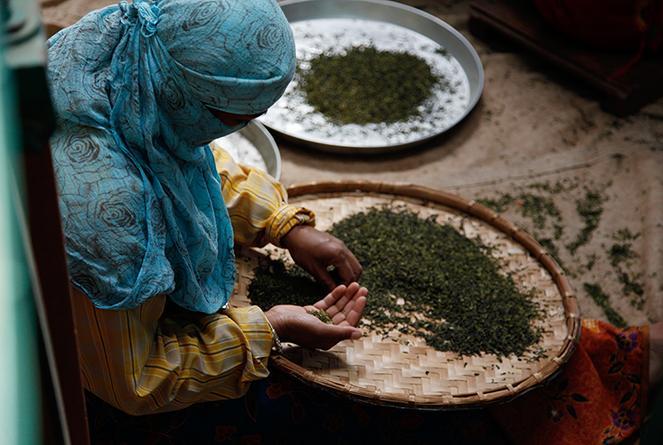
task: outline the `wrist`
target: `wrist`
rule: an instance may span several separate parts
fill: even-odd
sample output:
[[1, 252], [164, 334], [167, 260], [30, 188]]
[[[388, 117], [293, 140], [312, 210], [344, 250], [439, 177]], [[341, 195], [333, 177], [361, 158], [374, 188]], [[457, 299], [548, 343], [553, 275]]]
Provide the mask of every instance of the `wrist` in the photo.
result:
[[306, 230], [306, 228], [311, 226], [309, 226], [304, 224], [297, 224], [292, 227], [282, 236], [281, 241], [281, 245], [287, 249], [288, 247], [288, 241], [293, 238], [297, 238], [297, 232], [301, 231], [302, 230]]
[[268, 324], [273, 336], [272, 345], [272, 351], [276, 353], [277, 354], [281, 354], [283, 351], [283, 347], [278, 335], [276, 331], [269, 320], [267, 316], [265, 316], [265, 318]]
[[266, 238], [273, 244], [280, 247], [284, 247], [283, 240], [294, 228], [301, 226], [315, 226], [315, 214], [311, 211], [305, 208], [299, 208], [289, 205], [284, 205], [275, 212], [270, 218], [270, 222], [266, 229]]

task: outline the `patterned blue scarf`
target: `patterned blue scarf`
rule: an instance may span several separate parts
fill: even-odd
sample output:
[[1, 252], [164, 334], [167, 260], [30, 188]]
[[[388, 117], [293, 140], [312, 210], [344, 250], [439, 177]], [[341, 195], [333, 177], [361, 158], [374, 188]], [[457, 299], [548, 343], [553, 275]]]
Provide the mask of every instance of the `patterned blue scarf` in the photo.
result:
[[63, 30], [49, 40], [49, 76], [58, 122], [52, 145], [70, 273], [73, 285], [82, 290], [99, 309], [129, 309], [164, 293], [183, 308], [208, 313], [219, 310], [230, 298], [235, 276], [232, 229], [208, 142], [242, 128], [227, 126], [214, 117], [208, 108], [239, 114], [261, 114], [281, 96], [295, 71], [294, 40], [288, 23], [275, 0], [137, 0], [130, 4], [125, 2], [90, 13], [73, 26]]

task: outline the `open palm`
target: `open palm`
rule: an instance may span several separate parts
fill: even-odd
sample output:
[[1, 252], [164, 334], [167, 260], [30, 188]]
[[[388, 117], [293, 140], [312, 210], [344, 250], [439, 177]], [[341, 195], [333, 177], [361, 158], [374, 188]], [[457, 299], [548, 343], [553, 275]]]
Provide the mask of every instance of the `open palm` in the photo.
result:
[[[362, 331], [356, 327], [361, 319], [366, 302], [367, 289], [354, 282], [348, 286], [339, 285], [324, 298], [311, 306], [279, 305], [273, 307], [265, 313], [281, 341], [295, 343], [308, 348], [329, 349], [342, 340], [351, 339], [360, 339]], [[328, 325], [307, 311], [323, 310], [327, 313], [334, 323]]]

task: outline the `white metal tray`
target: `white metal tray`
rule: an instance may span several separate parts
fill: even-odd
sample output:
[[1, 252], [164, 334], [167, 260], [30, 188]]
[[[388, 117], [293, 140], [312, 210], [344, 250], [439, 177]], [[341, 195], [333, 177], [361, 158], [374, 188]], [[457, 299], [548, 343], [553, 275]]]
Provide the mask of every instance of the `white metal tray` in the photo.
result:
[[289, 0], [280, 4], [295, 33], [298, 63], [326, 51], [336, 51], [352, 46], [364, 44], [387, 50], [405, 50], [426, 57], [443, 58], [447, 61], [432, 60], [443, 64], [438, 67], [450, 80], [462, 82], [461, 97], [453, 98], [435, 97], [436, 107], [446, 107], [443, 114], [438, 108], [425, 112], [416, 120], [410, 119], [407, 124], [335, 125], [309, 106], [303, 95], [292, 94], [296, 89], [292, 82], [284, 96], [259, 120], [278, 135], [303, 145], [328, 152], [352, 154], [377, 154], [405, 149], [425, 142], [445, 132], [460, 122], [476, 105], [483, 89], [484, 75], [481, 62], [474, 48], [458, 31], [438, 18], [420, 10], [397, 2], [382, 0]]

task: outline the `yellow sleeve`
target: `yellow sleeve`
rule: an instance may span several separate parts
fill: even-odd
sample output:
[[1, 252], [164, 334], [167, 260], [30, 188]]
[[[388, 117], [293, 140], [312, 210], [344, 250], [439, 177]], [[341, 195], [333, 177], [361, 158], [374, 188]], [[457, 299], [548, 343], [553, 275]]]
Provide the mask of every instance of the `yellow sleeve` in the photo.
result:
[[267, 365], [273, 339], [272, 331], [262, 311], [255, 306], [243, 309], [231, 309], [212, 315], [186, 313], [171, 317], [164, 315], [167, 297], [159, 296], [131, 310], [105, 310], [96, 308], [82, 292], [73, 290], [72, 301], [79, 344], [79, 353], [84, 387], [112, 405], [132, 415], [137, 415], [181, 409], [197, 402], [222, 400], [241, 397], [247, 392], [250, 382], [269, 376]]
[[282, 237], [294, 226], [300, 224], [315, 225], [315, 216], [313, 212], [307, 209], [294, 207], [287, 203], [287, 193], [284, 186], [262, 171], [245, 165], [239, 165], [217, 143], [212, 143], [210, 147], [214, 156], [217, 170], [220, 176], [224, 199], [229, 212], [233, 228], [235, 241], [240, 245], [261, 247], [269, 243], [279, 246]]

